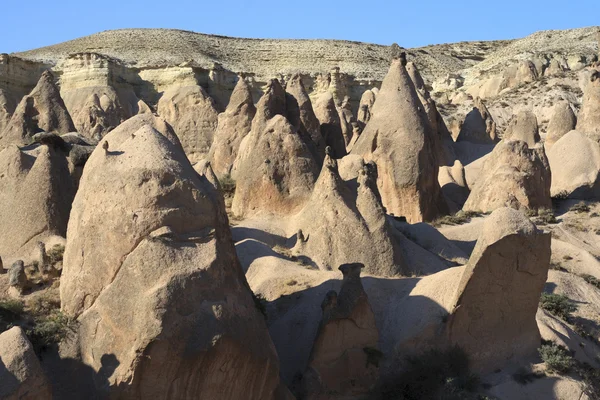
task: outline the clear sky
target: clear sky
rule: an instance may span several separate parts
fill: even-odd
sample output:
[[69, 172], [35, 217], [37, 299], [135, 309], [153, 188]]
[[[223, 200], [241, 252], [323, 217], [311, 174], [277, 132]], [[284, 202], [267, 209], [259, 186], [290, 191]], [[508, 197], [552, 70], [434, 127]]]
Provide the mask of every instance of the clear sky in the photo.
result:
[[58, 43], [105, 30], [124, 28], [175, 28], [199, 32], [241, 37], [270, 38], [313, 38], [354, 40], [388, 45], [395, 42], [404, 47], [412, 47], [460, 41], [519, 38], [539, 30], [564, 29], [600, 25], [600, 0], [458, 0], [454, 1], [402, 0], [356, 0], [332, 1], [304, 0], [300, 1], [276, 0], [145, 0], [53, 0], [0, 0], [0, 52], [16, 52]]

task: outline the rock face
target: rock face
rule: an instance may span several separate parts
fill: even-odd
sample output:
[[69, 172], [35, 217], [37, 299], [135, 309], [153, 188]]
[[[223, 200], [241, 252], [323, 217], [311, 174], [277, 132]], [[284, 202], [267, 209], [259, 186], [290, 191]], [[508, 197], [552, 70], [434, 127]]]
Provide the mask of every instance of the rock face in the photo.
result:
[[12, 143], [17, 144], [27, 143], [34, 134], [43, 131], [59, 133], [67, 133], [75, 130], [72, 120], [61, 97], [53, 76], [49, 71], [45, 71], [42, 75], [38, 83], [31, 93], [23, 98], [16, 108], [4, 132], [0, 132], [0, 146], [5, 146]]
[[547, 278], [551, 251], [550, 247], [551, 235], [538, 230], [521, 212], [506, 208], [495, 210], [485, 222], [481, 235], [465, 268], [455, 297], [454, 306], [446, 324], [450, 344], [462, 347], [470, 357], [475, 370], [490, 372], [501, 366], [508, 360], [535, 354], [541, 340], [535, 317], [540, 296]]
[[257, 111], [252, 123], [252, 130], [243, 140], [234, 167], [232, 175], [238, 183], [232, 205], [233, 212], [239, 216], [248, 216], [263, 211], [284, 214], [296, 212], [308, 200], [318, 173], [317, 165], [309, 148], [285, 116], [285, 93], [277, 80], [272, 80], [265, 93], [257, 105]]
[[0, 152], [0, 222], [0, 256], [8, 259], [13, 256], [20, 256], [40, 240], [52, 235], [65, 236], [72, 201], [74, 194], [67, 160], [63, 151], [48, 145], [42, 145], [29, 154], [20, 150], [15, 146], [11, 146]]
[[214, 140], [211, 146], [208, 157], [211, 161], [212, 168], [217, 176], [222, 176], [230, 174], [242, 140], [251, 131], [251, 124], [256, 112], [249, 86], [243, 77], [240, 77], [238, 81], [225, 111], [218, 116], [218, 125], [214, 135]]
[[343, 281], [339, 294], [334, 291], [328, 292], [322, 304], [323, 315], [318, 334], [313, 346], [307, 371], [304, 375], [306, 390], [306, 398], [316, 398], [331, 393], [352, 396], [368, 393], [378, 378], [379, 357], [378, 343], [379, 335], [375, 321], [375, 317], [360, 279], [361, 264], [343, 264], [339, 268], [343, 275]]
[[513, 116], [504, 134], [503, 140], [519, 140], [525, 142], [530, 147], [534, 147], [540, 140], [539, 130], [536, 115], [529, 111], [521, 111]]
[[358, 176], [358, 187], [354, 193], [338, 174], [337, 161], [326, 155], [325, 162], [310, 199], [300, 213], [294, 218], [296, 227], [303, 232], [304, 239], [298, 239], [294, 251], [299, 254], [308, 255], [321, 269], [330, 270], [337, 265], [352, 262], [359, 262], [364, 264], [368, 273], [383, 276], [405, 275], [407, 271], [400, 246], [396, 242], [392, 228], [387, 222], [376, 185], [377, 173], [375, 164], [362, 164]]
[[73, 207], [68, 230], [61, 287], [62, 311], [77, 318], [81, 361], [98, 372], [112, 370], [107, 383], [96, 386], [97, 393], [116, 398], [233, 398], [266, 399], [286, 398], [285, 392], [279, 392], [278, 361], [262, 316], [254, 306], [250, 291], [236, 256], [222, 200], [209, 181], [195, 172], [185, 155], [177, 138], [172, 132], [161, 133], [147, 125], [132, 133], [118, 128], [107, 135], [88, 160]]
[[342, 131], [341, 123], [332, 94], [327, 92], [318, 97], [315, 108], [315, 113], [320, 123], [320, 129], [326, 145], [330, 147], [332, 150], [334, 158], [343, 158], [347, 153], [345, 140]]
[[476, 182], [463, 208], [468, 211], [474, 211], [489, 212], [502, 207], [511, 207], [517, 209], [548, 209], [552, 207], [550, 195], [551, 179], [550, 167], [543, 146], [529, 148], [526, 143], [521, 141], [510, 141], [502, 140], [494, 149], [486, 160], [482, 170], [482, 174]]
[[41, 400], [52, 399], [52, 393], [51, 388], [45, 376], [41, 366], [33, 350], [33, 347], [20, 327], [14, 327], [0, 334], [0, 374], [0, 398], [8, 400]]
[[549, 123], [545, 140], [545, 145], [548, 149], [563, 136], [575, 128], [577, 120], [569, 103], [565, 102], [560, 103], [555, 105], [552, 110], [552, 116]]
[[447, 212], [447, 207], [442, 197], [437, 179], [438, 168], [434, 153], [431, 129], [412, 82], [401, 60], [394, 60], [377, 96], [371, 119], [350, 152], [363, 156], [368, 161], [373, 160], [378, 166], [378, 185], [384, 205], [388, 212], [400, 216], [405, 216], [410, 223], [433, 219]]
[[159, 100], [157, 107], [157, 113], [171, 125], [179, 138], [187, 156], [192, 162], [196, 162], [206, 157], [211, 146], [218, 121], [218, 111], [213, 100], [200, 85], [171, 88], [166, 91]]
[[497, 140], [496, 125], [487, 108], [481, 99], [477, 97], [474, 102], [474, 107], [472, 111], [468, 113], [457, 137], [456, 141], [467, 141], [482, 144], [492, 144], [498, 141]]
[[587, 84], [582, 102], [582, 107], [578, 116], [577, 127], [578, 131], [585, 134], [592, 139], [599, 143], [600, 143], [600, 69], [591, 71], [590, 78], [590, 82]]
[[568, 133], [556, 142], [548, 152], [548, 160], [552, 174], [551, 197], [566, 197], [580, 199], [600, 198], [600, 146], [584, 134], [575, 130]]

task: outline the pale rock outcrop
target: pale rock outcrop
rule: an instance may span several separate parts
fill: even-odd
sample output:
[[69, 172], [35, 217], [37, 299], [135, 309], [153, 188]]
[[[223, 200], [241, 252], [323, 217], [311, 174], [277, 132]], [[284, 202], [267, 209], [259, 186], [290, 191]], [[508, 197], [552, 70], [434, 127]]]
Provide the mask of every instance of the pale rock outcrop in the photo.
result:
[[534, 147], [540, 140], [539, 130], [536, 115], [530, 111], [521, 111], [514, 115], [513, 116], [504, 133], [503, 140], [519, 140], [525, 142], [530, 147]]
[[45, 71], [42, 75], [38, 83], [32, 91], [20, 101], [3, 132], [0, 131], [0, 147], [5, 147], [10, 144], [23, 144], [28, 143], [31, 137], [36, 133], [42, 131], [60, 133], [67, 133], [75, 130], [73, 122], [60, 95], [59, 90], [54, 82], [54, 78], [51, 72]]
[[0, 152], [0, 222], [0, 256], [8, 260], [25, 255], [39, 241], [53, 235], [65, 236], [72, 201], [74, 194], [66, 154], [61, 150], [51, 145], [42, 145], [27, 153], [13, 145]]
[[476, 182], [463, 208], [466, 211], [472, 211], [489, 212], [502, 207], [511, 207], [517, 209], [548, 209], [552, 207], [550, 195], [551, 179], [550, 167], [543, 146], [529, 147], [526, 142], [502, 140], [494, 149], [486, 160], [482, 170], [482, 175]]
[[240, 77], [229, 100], [226, 110], [218, 116], [218, 124], [208, 156], [214, 171], [219, 176], [224, 176], [230, 174], [242, 140], [251, 130], [252, 119], [254, 118], [256, 111], [249, 86], [244, 77]]
[[553, 145], [548, 152], [548, 160], [552, 175], [551, 197], [566, 197], [580, 199], [600, 198], [600, 146], [584, 134], [576, 130], [566, 134]]
[[468, 197], [470, 192], [466, 179], [465, 170], [462, 163], [457, 159], [451, 167], [445, 166], [441, 166], [439, 170], [438, 179], [443, 195], [448, 205], [450, 213], [455, 213], [460, 210], [461, 210]]
[[371, 119], [351, 150], [353, 154], [361, 155], [368, 161], [374, 161], [378, 168], [378, 185], [384, 205], [388, 212], [398, 216], [405, 216], [410, 223], [426, 220], [431, 220], [447, 212], [447, 206], [443, 200], [438, 182], [438, 168], [435, 156], [431, 130], [427, 118], [413, 84], [401, 60], [392, 60], [390, 69], [384, 80], [374, 105]]
[[536, 314], [540, 296], [547, 278], [551, 251], [550, 247], [551, 235], [538, 229], [522, 212], [507, 208], [495, 210], [485, 221], [482, 232], [467, 265], [464, 267], [458, 288], [455, 293], [452, 310], [446, 323], [447, 333], [450, 345], [458, 345], [468, 354], [475, 371], [490, 372], [502, 367], [508, 361], [537, 354], [541, 339], [536, 320]]
[[551, 118], [549, 122], [544, 143], [547, 149], [548, 149], [563, 136], [575, 128], [577, 120], [569, 103], [565, 102], [561, 102], [554, 106], [551, 113]]
[[171, 88], [164, 92], [157, 105], [157, 113], [171, 125], [179, 138], [188, 158], [193, 162], [197, 162], [208, 154], [218, 122], [218, 112], [214, 101], [200, 85]]
[[550, 62], [549, 66], [544, 70], [544, 76], [550, 76], [559, 74], [563, 72], [564, 72], [565, 68], [561, 64], [558, 59], [553, 58]]
[[361, 124], [366, 125], [369, 121], [371, 117], [372, 108], [375, 102], [376, 96], [372, 90], [366, 90], [361, 97], [358, 111], [357, 120]]
[[330, 147], [332, 150], [334, 158], [343, 158], [347, 153], [345, 140], [342, 131], [340, 117], [337, 111], [333, 97], [330, 92], [325, 92], [317, 98], [315, 105], [315, 113], [320, 123], [320, 129], [326, 145]]
[[474, 101], [474, 109], [468, 113], [462, 125], [456, 141], [467, 141], [480, 144], [492, 144], [498, 141], [496, 129], [496, 124], [481, 98], [477, 97]]
[[340, 120], [342, 132], [346, 146], [349, 146], [354, 136], [353, 124], [356, 123], [349, 100], [349, 97], [346, 96], [339, 107], [337, 107], [337, 110]]
[[6, 126], [7, 126], [14, 111], [15, 106], [10, 96], [7, 95], [6, 91], [0, 88], [0, 136]]
[[279, 384], [278, 360], [261, 315], [254, 305], [251, 294], [235, 252], [224, 207], [218, 195], [208, 180], [194, 171], [175, 135], [170, 132], [161, 133], [147, 124], [134, 132], [117, 128], [105, 136], [88, 161], [73, 206], [68, 231], [60, 289], [62, 311], [78, 320], [78, 336], [81, 361], [97, 372], [110, 368], [112, 372], [105, 383], [97, 382], [96, 392], [103, 396], [118, 398], [226, 398], [271, 399], [288, 398], [287, 390]]
[[20, 327], [12, 327], [12, 328], [0, 334], [0, 398], [7, 400], [47, 400], [52, 399], [52, 392], [51, 387], [45, 375], [38, 359], [34, 352], [33, 347]]
[[600, 144], [600, 69], [596, 70], [593, 69], [589, 78], [589, 82], [586, 86], [583, 97], [581, 110], [578, 115], [576, 131], [583, 133], [593, 140]]
[[319, 165], [321, 164], [325, 156], [325, 141], [321, 133], [320, 122], [316, 116], [310, 99], [303, 84], [299, 74], [295, 74], [286, 84], [286, 116], [288, 120], [298, 132], [308, 146]]
[[353, 190], [339, 175], [337, 162], [328, 155], [310, 198], [304, 207], [294, 219], [294, 226], [303, 232], [304, 239], [297, 241], [292, 252], [310, 257], [321, 269], [330, 270], [343, 263], [359, 262], [365, 265], [368, 273], [383, 276], [403, 275], [407, 273], [407, 268], [403, 258], [402, 250], [396, 240], [393, 229], [387, 221], [377, 189], [377, 173], [375, 164], [361, 164], [357, 178], [358, 188]]
[[362, 263], [342, 264], [339, 269], [343, 274], [343, 279], [339, 293], [332, 291], [328, 292], [321, 306], [323, 314], [318, 333], [311, 352], [308, 368], [304, 375], [304, 398], [317, 399], [332, 393], [344, 396], [357, 396], [367, 394], [378, 378], [379, 361], [381, 354], [378, 349], [379, 334], [376, 326], [375, 317], [362, 284], [360, 276]]

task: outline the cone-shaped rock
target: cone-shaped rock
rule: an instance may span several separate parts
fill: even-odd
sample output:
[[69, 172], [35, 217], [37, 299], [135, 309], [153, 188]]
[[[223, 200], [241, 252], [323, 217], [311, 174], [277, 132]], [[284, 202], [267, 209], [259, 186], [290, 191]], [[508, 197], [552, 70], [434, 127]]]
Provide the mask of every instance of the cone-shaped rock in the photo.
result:
[[343, 280], [339, 294], [334, 291], [328, 292], [321, 306], [323, 312], [321, 324], [311, 352], [308, 369], [304, 375], [305, 397], [314, 398], [333, 392], [347, 396], [355, 396], [367, 393], [377, 380], [380, 353], [378, 349], [379, 335], [375, 321], [375, 317], [360, 279], [360, 271], [364, 267], [361, 263], [343, 264], [339, 268], [343, 275]]
[[346, 149], [346, 145], [342, 133], [340, 117], [337, 111], [333, 97], [333, 95], [329, 92], [325, 92], [317, 98], [315, 109], [315, 113], [321, 125], [320, 124], [321, 133], [327, 146], [331, 147], [334, 158], [342, 158], [347, 154]]
[[98, 381], [95, 391], [112, 398], [221, 398], [280, 399], [278, 361], [262, 316], [256, 308], [235, 252], [226, 214], [218, 195], [208, 180], [194, 172], [175, 134], [159, 132], [147, 125], [134, 132], [116, 129], [106, 136], [88, 160], [72, 210], [61, 280], [61, 302], [63, 311], [71, 316], [78, 316], [78, 335], [82, 362], [98, 373], [110, 368], [112, 373], [104, 377], [108, 382]]
[[474, 109], [468, 113], [462, 125], [456, 141], [465, 141], [482, 144], [492, 144], [498, 141], [497, 140], [496, 125], [487, 108], [481, 99], [477, 97], [474, 102]]
[[560, 103], [555, 105], [552, 110], [552, 115], [547, 130], [545, 141], [545, 145], [548, 149], [565, 134], [575, 129], [576, 123], [577, 122], [576, 117], [569, 103], [565, 102]]
[[451, 345], [457, 345], [467, 352], [475, 371], [489, 372], [504, 366], [507, 361], [536, 355], [541, 340], [536, 321], [536, 315], [540, 296], [547, 278], [551, 251], [550, 247], [551, 235], [538, 230], [522, 212], [507, 208], [495, 210], [486, 220], [474, 250], [465, 268], [455, 296], [451, 314], [447, 322], [447, 332]]
[[251, 130], [252, 119], [254, 118], [256, 111], [251, 94], [250, 88], [244, 78], [240, 77], [235, 87], [225, 111], [218, 116], [218, 125], [214, 135], [214, 139], [210, 149], [208, 157], [211, 161], [214, 172], [219, 176], [230, 174], [242, 140]]
[[584, 134], [575, 130], [566, 134], [553, 145], [548, 152], [548, 160], [552, 174], [551, 197], [583, 199], [600, 198], [600, 146]]
[[200, 85], [173, 88], [166, 91], [159, 100], [157, 107], [157, 113], [171, 125], [178, 136], [188, 157], [192, 162], [196, 162], [206, 156], [212, 143], [218, 120], [218, 112], [214, 101]]
[[465, 170], [462, 164], [459, 160], [456, 160], [452, 167], [444, 166], [440, 167], [439, 171], [438, 180], [443, 194], [449, 207], [449, 211], [452, 213], [456, 213], [457, 211], [461, 210], [468, 197], [470, 192], [466, 180]]
[[378, 168], [378, 186], [387, 211], [398, 216], [405, 216], [409, 222], [431, 220], [447, 212], [447, 207], [442, 197], [438, 181], [438, 167], [436, 162], [429, 123], [413, 84], [401, 60], [393, 60], [389, 71], [384, 80], [374, 105], [372, 117], [352, 149], [352, 153], [362, 155], [365, 159], [375, 161]]
[[27, 143], [34, 134], [43, 131], [59, 133], [66, 133], [75, 131], [75, 127], [62, 99], [51, 72], [45, 71], [35, 87], [30, 94], [24, 97], [17, 106], [4, 132], [0, 131], [0, 146], [5, 146], [12, 143], [17, 144]]
[[600, 70], [592, 70], [590, 77], [590, 81], [586, 87], [582, 102], [582, 107], [577, 119], [577, 131], [583, 133], [600, 144]]
[[357, 121], [365, 125], [368, 123], [371, 117], [372, 108], [375, 101], [375, 93], [371, 90], [366, 90], [361, 97], [358, 112]]
[[406, 270], [401, 248], [397, 244], [386, 219], [377, 191], [376, 183], [377, 175], [374, 164], [363, 165], [358, 176], [358, 188], [355, 194], [341, 178], [337, 169], [337, 161], [326, 155], [325, 162], [310, 199], [302, 210], [295, 218], [296, 227], [302, 230], [305, 240], [298, 240], [294, 251], [308, 256], [323, 269], [332, 269], [343, 263], [358, 262], [365, 264], [367, 273], [386, 276], [402, 275]]
[[512, 118], [504, 134], [503, 140], [517, 140], [524, 141], [530, 147], [535, 146], [540, 140], [539, 130], [536, 115], [530, 111], [520, 111]]
[[548, 209], [552, 207], [550, 195], [551, 180], [550, 167], [543, 146], [528, 147], [526, 143], [521, 141], [510, 141], [502, 140], [494, 149], [486, 160], [482, 170], [482, 174], [476, 182], [463, 208], [467, 211], [489, 212], [502, 207], [511, 207], [517, 209]]
[[352, 140], [354, 133], [353, 124], [356, 122], [349, 102], [349, 98], [346, 96], [343, 100], [341, 106], [337, 107], [337, 111], [339, 116], [342, 132], [346, 146], [348, 146]]
[[0, 88], [0, 137], [2, 137], [2, 133], [4, 129], [8, 124], [15, 107], [13, 102], [11, 101], [11, 97], [7, 95], [7, 94], [4, 90]]

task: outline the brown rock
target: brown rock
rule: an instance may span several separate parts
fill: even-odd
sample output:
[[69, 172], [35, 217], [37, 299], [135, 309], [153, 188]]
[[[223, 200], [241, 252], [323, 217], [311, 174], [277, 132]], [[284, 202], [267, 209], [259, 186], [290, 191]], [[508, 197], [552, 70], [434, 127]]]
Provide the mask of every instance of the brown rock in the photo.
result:
[[534, 147], [540, 140], [539, 130], [536, 115], [530, 111], [521, 111], [512, 117], [502, 139], [507, 140], [519, 140], [525, 142], [530, 147]]
[[331, 147], [334, 158], [342, 158], [347, 154], [345, 141], [342, 132], [340, 117], [337, 111], [333, 97], [330, 92], [325, 92], [317, 98], [315, 109], [315, 114], [320, 122], [321, 133], [327, 146]]
[[467, 141], [480, 144], [492, 144], [498, 141], [496, 130], [496, 125], [487, 108], [481, 99], [478, 96], [474, 101], [474, 107], [472, 111], [468, 113], [460, 129], [460, 131], [456, 139], [457, 142], [462, 141]]
[[374, 105], [372, 117], [352, 149], [353, 154], [361, 155], [367, 160], [376, 162], [378, 169], [378, 185], [386, 210], [398, 216], [405, 216], [410, 223], [434, 219], [438, 216], [447, 212], [447, 207], [442, 197], [437, 179], [438, 169], [428, 121], [412, 82], [405, 68], [399, 60], [394, 60], [384, 80]]

